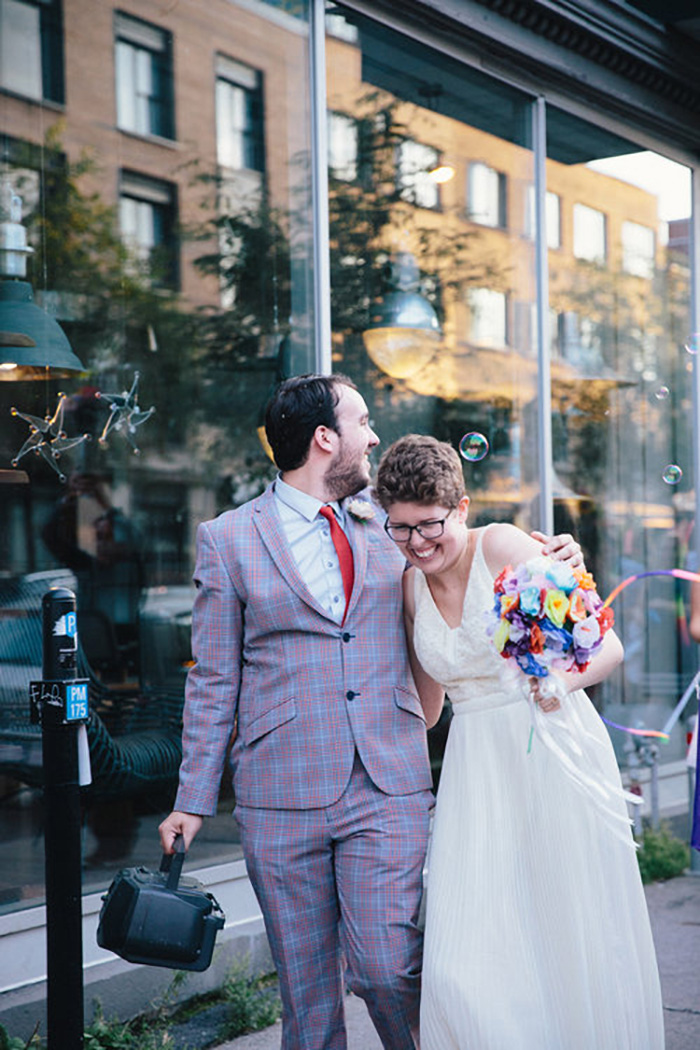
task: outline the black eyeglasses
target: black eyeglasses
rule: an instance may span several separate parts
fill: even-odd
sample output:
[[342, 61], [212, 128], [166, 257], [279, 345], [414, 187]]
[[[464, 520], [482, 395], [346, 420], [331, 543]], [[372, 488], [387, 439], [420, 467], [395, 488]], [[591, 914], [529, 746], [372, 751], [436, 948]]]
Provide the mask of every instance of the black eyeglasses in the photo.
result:
[[393, 525], [386, 521], [384, 525], [385, 532], [396, 542], [402, 544], [409, 542], [414, 530], [423, 538], [430, 540], [438, 539], [443, 535], [446, 521], [453, 512], [454, 508], [443, 519], [429, 520], [414, 525], [400, 524]]

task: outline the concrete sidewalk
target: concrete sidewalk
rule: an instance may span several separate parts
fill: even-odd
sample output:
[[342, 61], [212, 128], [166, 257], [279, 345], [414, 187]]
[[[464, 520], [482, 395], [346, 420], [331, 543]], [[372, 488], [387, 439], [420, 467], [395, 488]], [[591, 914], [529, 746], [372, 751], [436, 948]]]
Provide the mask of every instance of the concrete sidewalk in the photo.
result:
[[[697, 1050], [700, 1045], [700, 876], [688, 875], [645, 887], [656, 946], [662, 986], [666, 1035], [666, 1050]], [[349, 1050], [381, 1050], [381, 1044], [369, 1019], [364, 1003], [353, 996], [348, 996], [346, 1006]], [[263, 1031], [238, 1038], [221, 1046], [218, 1050], [280, 1050], [281, 1026], [277, 1024]]]

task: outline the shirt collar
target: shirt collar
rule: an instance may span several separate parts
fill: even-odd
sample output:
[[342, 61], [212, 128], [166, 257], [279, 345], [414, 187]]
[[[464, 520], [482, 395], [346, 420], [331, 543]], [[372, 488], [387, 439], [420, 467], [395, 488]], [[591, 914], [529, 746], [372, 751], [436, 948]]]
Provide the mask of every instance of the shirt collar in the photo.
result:
[[[275, 496], [283, 503], [294, 510], [311, 523], [318, 515], [320, 508], [326, 504], [322, 501], [307, 493], [286, 483], [278, 476], [274, 485]], [[341, 525], [344, 525], [344, 513], [338, 501], [330, 501], [329, 503]]]

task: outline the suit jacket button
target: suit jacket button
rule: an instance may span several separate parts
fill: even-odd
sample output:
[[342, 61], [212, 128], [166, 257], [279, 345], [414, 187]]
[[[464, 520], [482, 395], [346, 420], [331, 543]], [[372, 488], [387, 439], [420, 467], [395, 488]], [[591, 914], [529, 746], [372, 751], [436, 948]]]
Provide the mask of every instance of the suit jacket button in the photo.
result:
[[346, 694], [347, 701], [351, 701], [355, 699], [356, 694], [353, 690], [348, 690]]

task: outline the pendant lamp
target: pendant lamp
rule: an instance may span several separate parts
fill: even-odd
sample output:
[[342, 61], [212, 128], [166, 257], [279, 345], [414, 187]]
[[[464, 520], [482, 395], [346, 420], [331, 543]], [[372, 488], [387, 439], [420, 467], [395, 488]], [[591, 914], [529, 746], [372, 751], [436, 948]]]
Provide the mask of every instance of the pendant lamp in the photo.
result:
[[67, 377], [84, 370], [82, 363], [74, 353], [66, 336], [57, 321], [34, 303], [32, 285], [25, 280], [27, 257], [34, 250], [27, 245], [26, 230], [21, 223], [22, 199], [14, 193], [8, 182], [3, 182], [0, 200], [0, 296], [0, 381], [11, 381]]
[[401, 379], [410, 377], [422, 369], [434, 356], [441, 342], [442, 334], [439, 322], [433, 306], [419, 291], [420, 276], [415, 257], [410, 252], [400, 252], [391, 258], [384, 269], [382, 293], [370, 305], [370, 324], [363, 334], [364, 345], [370, 358], [380, 369], [393, 378]]

